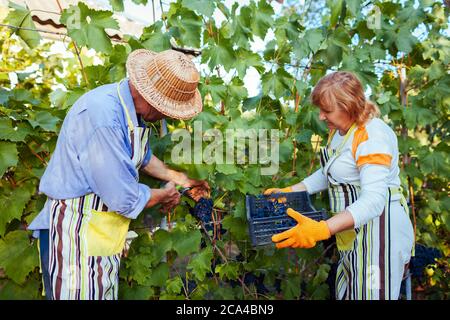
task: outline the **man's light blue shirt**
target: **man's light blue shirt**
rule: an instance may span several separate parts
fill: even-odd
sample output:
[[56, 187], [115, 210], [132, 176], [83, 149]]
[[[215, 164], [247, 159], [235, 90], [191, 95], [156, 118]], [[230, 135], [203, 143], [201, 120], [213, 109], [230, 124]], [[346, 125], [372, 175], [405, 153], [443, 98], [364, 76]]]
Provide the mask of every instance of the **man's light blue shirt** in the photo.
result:
[[[120, 103], [117, 91], [117, 83], [102, 86], [88, 92], [78, 99], [68, 113], [64, 121], [60, 132], [55, 150], [40, 182], [39, 191], [45, 194], [52, 199], [65, 199], [76, 198], [91, 193], [97, 194], [108, 207], [108, 209], [132, 219], [136, 218], [143, 209], [150, 198], [151, 194], [150, 188], [146, 185], [137, 182], [138, 173], [131, 159], [131, 148], [125, 111]], [[138, 122], [134, 104], [127, 79], [120, 84], [120, 91], [135, 126], [145, 126]], [[49, 200], [46, 205], [29, 226], [30, 230], [48, 229], [50, 220]], [[143, 167], [150, 161], [151, 151], [149, 147], [143, 163]]]

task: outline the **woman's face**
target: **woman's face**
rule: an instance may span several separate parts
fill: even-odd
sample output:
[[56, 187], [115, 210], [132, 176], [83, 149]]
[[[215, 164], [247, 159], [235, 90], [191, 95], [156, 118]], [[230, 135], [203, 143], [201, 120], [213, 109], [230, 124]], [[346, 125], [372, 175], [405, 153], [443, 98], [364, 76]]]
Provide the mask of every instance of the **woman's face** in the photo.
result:
[[319, 107], [319, 119], [326, 122], [327, 126], [331, 130], [335, 129], [340, 131], [340, 133], [346, 133], [351, 126], [353, 122], [349, 114], [344, 110], [339, 107], [335, 106], [327, 106], [327, 108]]

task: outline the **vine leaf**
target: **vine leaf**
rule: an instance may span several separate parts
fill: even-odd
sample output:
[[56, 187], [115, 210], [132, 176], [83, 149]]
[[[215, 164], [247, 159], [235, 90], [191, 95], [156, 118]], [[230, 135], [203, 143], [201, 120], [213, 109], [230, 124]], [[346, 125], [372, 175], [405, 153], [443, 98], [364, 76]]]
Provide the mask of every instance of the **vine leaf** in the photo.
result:
[[183, 282], [181, 278], [178, 276], [175, 277], [170, 279], [169, 278], [166, 282], [166, 291], [170, 294], [179, 294], [183, 286]]
[[0, 265], [5, 271], [8, 277], [18, 284], [24, 284], [27, 275], [36, 268], [39, 264], [38, 252], [36, 246], [36, 242], [30, 244], [28, 233], [25, 231], [17, 230], [7, 234], [3, 239], [0, 239]]
[[16, 166], [18, 162], [18, 153], [17, 148], [15, 143], [6, 142], [0, 141], [0, 176], [4, 176], [3, 175], [9, 167]]
[[44, 111], [40, 111], [30, 116], [34, 117], [34, 119], [29, 119], [28, 121], [31, 125], [33, 128], [40, 127], [45, 130], [48, 131], [53, 132], [57, 132], [57, 126], [61, 119], [52, 115], [51, 113]]
[[177, 253], [179, 257], [184, 257], [188, 255], [197, 251], [200, 245], [201, 240], [202, 236], [199, 230], [191, 230], [187, 233], [179, 228], [175, 228], [171, 234], [172, 244], [173, 244], [173, 248]]
[[120, 12], [124, 11], [124, 7], [123, 0], [110, 0], [110, 3], [112, 7], [113, 11], [116, 11]]
[[243, 80], [246, 74], [246, 72], [249, 67], [253, 67], [261, 73], [264, 69], [259, 55], [250, 51], [241, 48], [236, 52], [236, 56], [235, 67], [238, 73], [238, 77], [242, 80]]
[[136, 284], [130, 286], [130, 285], [126, 283], [122, 283], [119, 287], [119, 299], [122, 300], [148, 300], [155, 294], [155, 290], [152, 287], [136, 285]]
[[162, 21], [157, 21], [152, 25], [144, 29], [140, 40], [144, 48], [148, 49], [152, 51], [159, 52], [170, 49], [171, 47], [170, 39], [171, 37], [171, 32], [162, 32], [163, 25]]
[[282, 281], [281, 285], [281, 289], [284, 295], [284, 298], [288, 300], [298, 299], [301, 293], [301, 279], [299, 275], [292, 275], [286, 279]]
[[336, 25], [340, 15], [342, 9], [343, 1], [344, 0], [339, 0], [335, 1], [329, 1], [331, 8], [330, 26], [333, 27]]
[[206, 16], [207, 17], [211, 17], [216, 7], [216, 1], [210, 0], [183, 0], [182, 3], [183, 6], [194, 11], [196, 11], [201, 14]]
[[236, 166], [232, 164], [217, 164], [216, 167], [216, 171], [222, 173], [226, 175], [234, 174], [238, 172]]
[[[31, 198], [35, 191], [36, 186], [32, 183], [28, 182], [14, 189], [4, 188], [4, 190], [0, 196], [0, 236], [4, 235], [6, 228], [6, 224], [15, 219], [20, 219], [23, 211], [25, 207]], [[4, 155], [3, 151], [0, 155]], [[1, 150], [1, 143], [0, 145], [0, 152]]]
[[42, 283], [40, 279], [30, 277], [24, 284], [20, 285], [13, 281], [9, 279], [4, 280], [0, 280], [0, 287], [2, 288], [0, 291], [0, 300], [25, 300], [42, 299], [41, 292], [39, 289]]
[[209, 61], [208, 65], [210, 69], [214, 69], [217, 65], [222, 65], [227, 72], [234, 66], [235, 60], [235, 54], [228, 40], [224, 39], [216, 43], [210, 40], [208, 43], [208, 47], [203, 51], [202, 56], [202, 62]]
[[[10, 24], [18, 27], [22, 27], [32, 29], [36, 29], [36, 28], [32, 20], [31, 12], [26, 8], [18, 5], [12, 2], [8, 5], [15, 10], [11, 11], [6, 19]], [[16, 29], [15, 32], [20, 38], [22, 38], [29, 47], [33, 48], [39, 45], [41, 38], [39, 32], [31, 31], [33, 30]]]
[[70, 36], [79, 46], [86, 46], [105, 53], [111, 53], [112, 45], [108, 35], [105, 31], [105, 28], [115, 29], [118, 30], [119, 28], [117, 21], [112, 18], [113, 13], [109, 11], [100, 11], [91, 9], [85, 4], [79, 1], [78, 6], [71, 6], [67, 9], [64, 10], [61, 16], [61, 22], [66, 25]]
[[[214, 105], [218, 104], [222, 99], [224, 99], [227, 93], [227, 88], [224, 83], [222, 79], [216, 76], [213, 76], [206, 79], [205, 83], [201, 83], [199, 89], [202, 94], [203, 98], [204, 97], [209, 94], [211, 98]], [[199, 119], [199, 116], [203, 113], [202, 111], [195, 119]], [[214, 113], [215, 114], [216, 112], [209, 111], [210, 113]]]
[[[0, 118], [0, 139], [5, 140], [7, 140], [15, 142], [24, 142], [26, 137], [26, 136], [32, 132], [31, 128], [27, 124], [23, 123], [19, 123], [18, 125], [14, 127], [10, 119]], [[0, 176], [1, 174], [1, 168], [0, 170]]]
[[321, 46], [321, 44], [325, 38], [324, 38], [322, 30], [319, 28], [315, 28], [317, 29], [310, 29], [306, 31], [304, 36], [303, 38], [308, 44], [310, 49], [314, 54]]
[[208, 246], [195, 255], [193, 256], [188, 265], [187, 268], [192, 271], [194, 275], [198, 280], [202, 281], [204, 280], [207, 273], [212, 271], [211, 270], [211, 261], [213, 257], [212, 247]]
[[448, 157], [444, 152], [435, 151], [433, 152], [428, 154], [424, 156], [421, 162], [422, 163], [421, 170], [422, 172], [426, 174], [430, 174], [440, 172], [441, 174], [448, 175], [449, 171], [450, 171]]
[[264, 94], [273, 93], [276, 98], [280, 98], [285, 95], [289, 89], [289, 84], [292, 83], [292, 76], [283, 69], [279, 68], [275, 73], [271, 72], [266, 73], [261, 77], [262, 85], [262, 90]]
[[248, 229], [247, 224], [245, 219], [235, 217], [228, 215], [222, 220], [222, 225], [225, 229], [230, 231], [233, 234], [239, 239], [247, 239], [248, 237]]
[[193, 47], [197, 48], [200, 47], [200, 42], [202, 30], [203, 23], [201, 17], [195, 14], [195, 12], [186, 8], [181, 6], [181, 3], [177, 2], [178, 3], [173, 2], [170, 6], [169, 10], [167, 14], [168, 21], [168, 25], [173, 33], [174, 38], [180, 41], [180, 45], [184, 45]]
[[264, 39], [266, 34], [268, 30], [273, 24], [273, 20], [272, 16], [274, 15], [274, 11], [271, 5], [264, 0], [259, 0], [257, 7], [252, 3], [253, 14], [253, 18], [251, 21], [251, 27], [254, 33], [262, 39]]
[[164, 263], [160, 263], [157, 267], [153, 268], [152, 269], [150, 274], [146, 282], [146, 285], [162, 287], [166, 282], [169, 277], [169, 268], [167, 264], [167, 263], [162, 262]]
[[397, 34], [396, 41], [396, 45], [399, 50], [407, 54], [407, 53], [411, 52], [412, 48], [417, 42], [418, 41], [415, 37], [411, 35], [411, 32], [408, 27], [400, 27]]
[[345, 0], [345, 4], [354, 17], [358, 18], [361, 14], [361, 0]]
[[139, 5], [142, 4], [142, 5], [146, 5], [148, 1], [149, 0], [132, 0], [133, 2]]
[[172, 243], [171, 234], [164, 230], [160, 229], [155, 232], [153, 236], [155, 243], [152, 247], [151, 251], [152, 259], [152, 263], [159, 263], [165, 257], [166, 253], [172, 249]]
[[224, 264], [220, 264], [215, 267], [215, 272], [219, 274], [220, 278], [223, 279], [234, 280], [238, 278], [239, 274], [239, 263], [235, 262], [229, 262]]

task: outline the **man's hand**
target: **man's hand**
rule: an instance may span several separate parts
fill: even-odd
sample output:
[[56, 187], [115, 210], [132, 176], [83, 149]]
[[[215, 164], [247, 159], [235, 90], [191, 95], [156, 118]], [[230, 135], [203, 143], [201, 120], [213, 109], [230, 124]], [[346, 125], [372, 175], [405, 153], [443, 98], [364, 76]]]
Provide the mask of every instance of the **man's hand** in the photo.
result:
[[210, 188], [208, 183], [204, 180], [197, 180], [191, 179], [184, 173], [175, 171], [173, 175], [172, 174], [172, 179], [176, 184], [181, 186], [185, 188], [192, 188], [197, 187], [210, 191]]
[[201, 197], [202, 198], [209, 198], [210, 194], [210, 187], [208, 183], [206, 181], [202, 180], [196, 180], [188, 178], [186, 174], [182, 173], [179, 173], [179, 177], [177, 182], [176, 183], [181, 186], [187, 188], [192, 188], [186, 192], [188, 196], [196, 201], [199, 201]]
[[180, 200], [180, 195], [176, 188], [174, 182], [170, 182], [165, 185], [165, 187], [161, 189], [152, 189], [152, 195], [149, 201], [146, 206], [147, 208], [155, 206], [157, 204], [161, 204], [161, 208], [163, 212], [167, 212], [179, 204]]
[[210, 192], [210, 188], [207, 182], [202, 180], [197, 180], [191, 179], [184, 173], [180, 172], [170, 169], [160, 160], [153, 154], [150, 160], [146, 167], [141, 170], [146, 173], [146, 174], [164, 181], [170, 181], [176, 184], [185, 188], [192, 188], [191, 192], [192, 196], [188, 193], [196, 202], [202, 197], [208, 197]]

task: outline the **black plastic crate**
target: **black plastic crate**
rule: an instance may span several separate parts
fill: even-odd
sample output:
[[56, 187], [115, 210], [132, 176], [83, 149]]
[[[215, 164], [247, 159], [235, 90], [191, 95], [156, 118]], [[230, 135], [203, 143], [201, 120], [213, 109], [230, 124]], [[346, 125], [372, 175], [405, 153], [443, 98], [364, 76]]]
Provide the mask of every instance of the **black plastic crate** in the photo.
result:
[[295, 226], [297, 222], [285, 213], [288, 207], [316, 221], [325, 220], [329, 217], [325, 210], [317, 210], [312, 206], [309, 194], [305, 191], [299, 192], [279, 193], [266, 196], [262, 195], [255, 196], [251, 195], [246, 195], [246, 209], [250, 235], [253, 246], [260, 246], [272, 243], [272, 235], [285, 231]]

